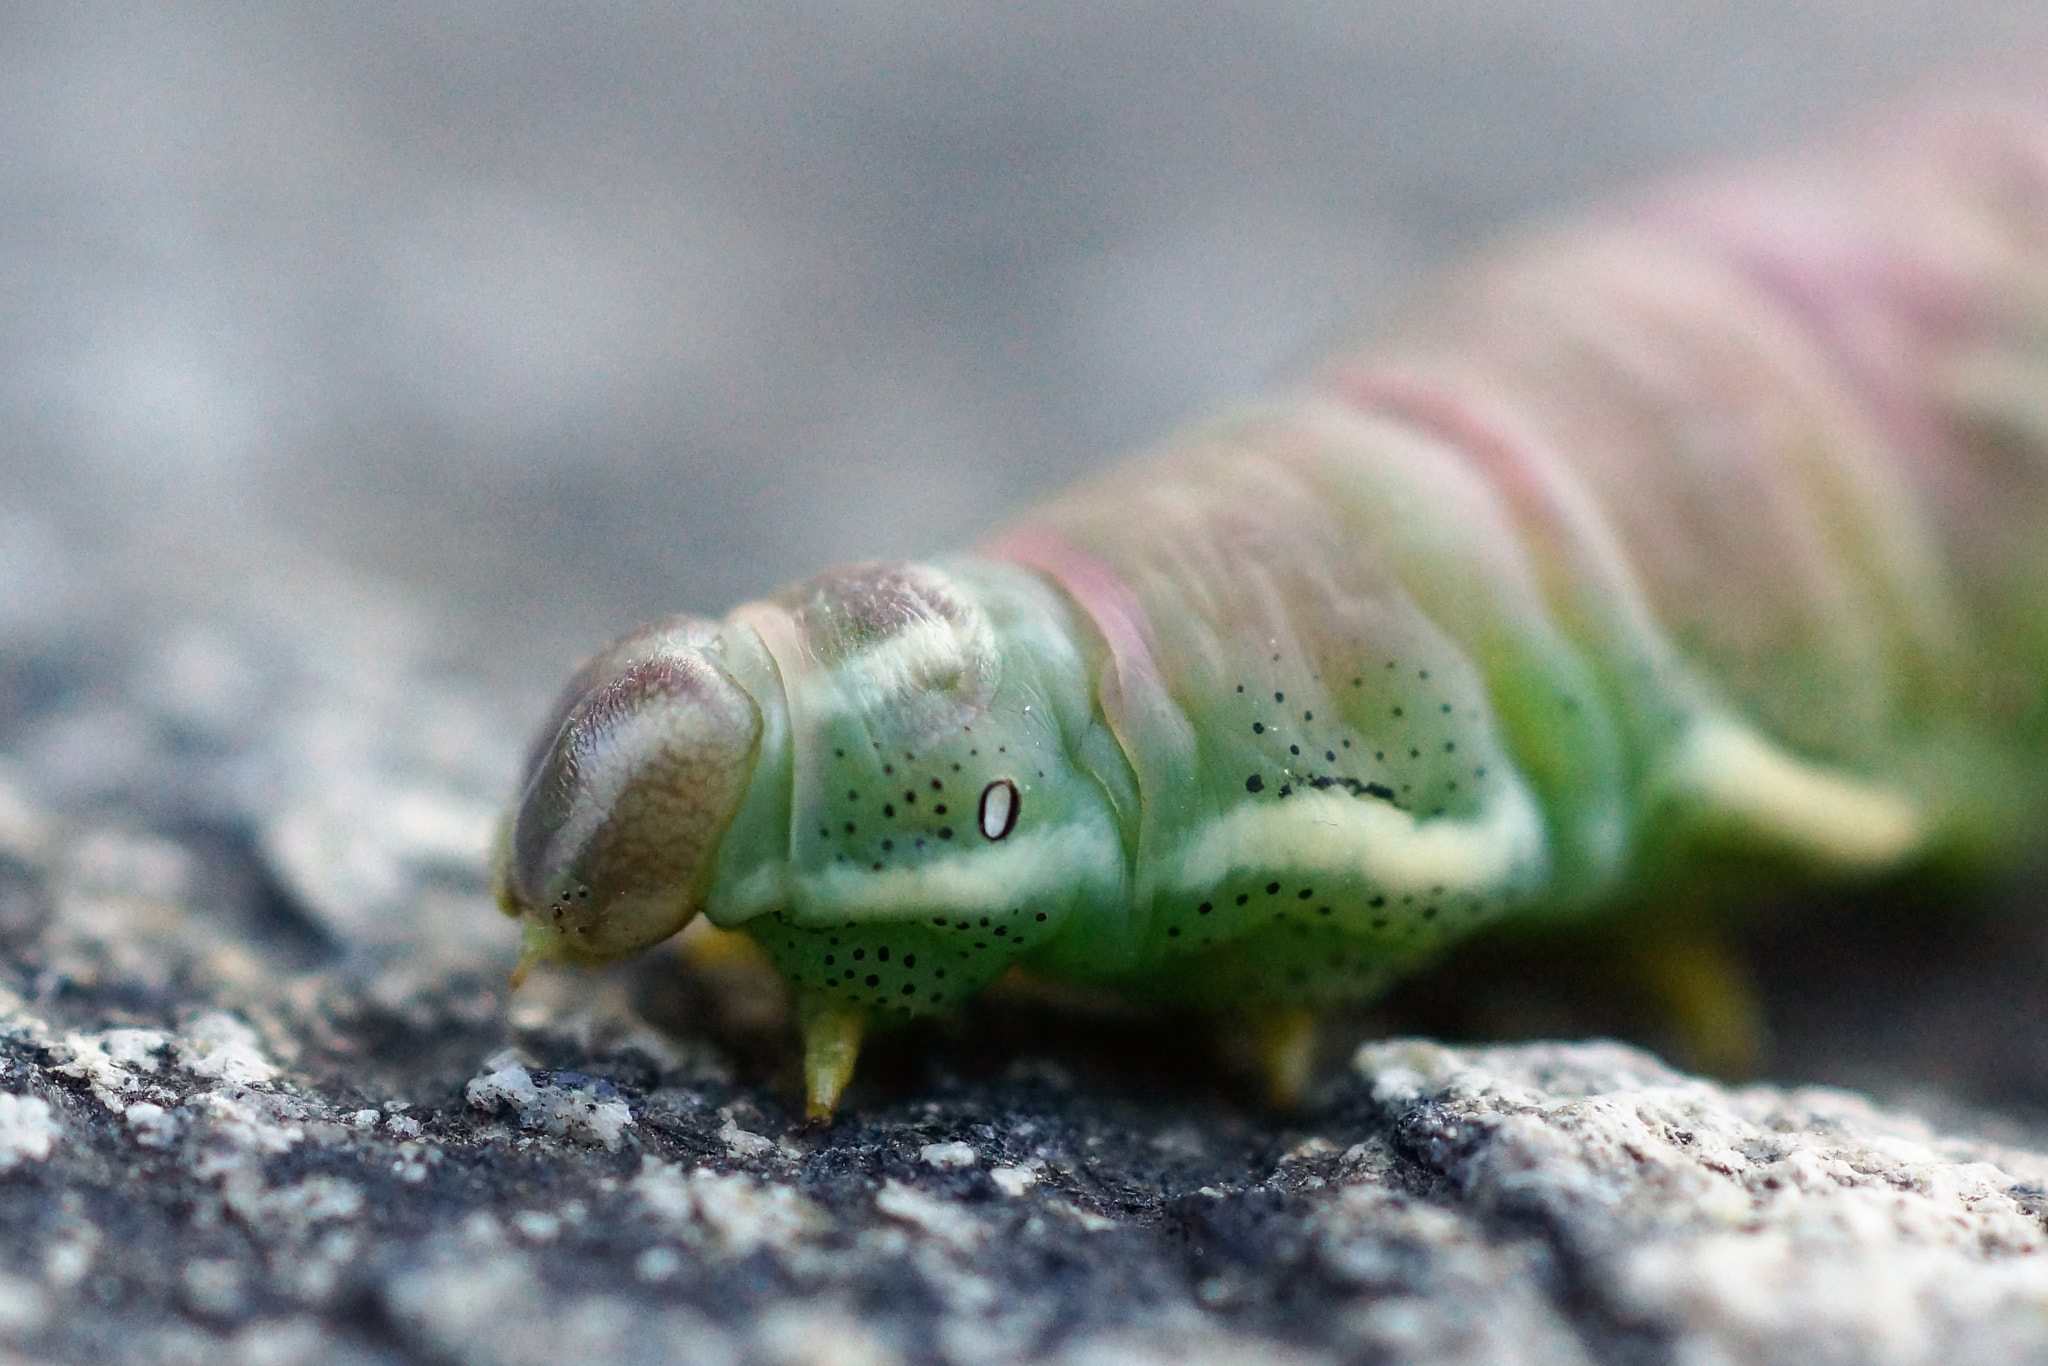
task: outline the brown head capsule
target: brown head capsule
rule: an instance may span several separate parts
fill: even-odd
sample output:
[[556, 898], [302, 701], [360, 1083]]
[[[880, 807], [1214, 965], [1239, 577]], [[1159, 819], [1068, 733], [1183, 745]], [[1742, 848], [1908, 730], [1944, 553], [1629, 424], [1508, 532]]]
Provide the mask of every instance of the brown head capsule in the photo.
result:
[[722, 664], [717, 623], [679, 616], [638, 628], [598, 653], [571, 681], [526, 765], [518, 805], [501, 832], [495, 870], [498, 899], [506, 912], [524, 921], [523, 949], [515, 985], [536, 960], [562, 960], [591, 966], [634, 952], [678, 931], [699, 911], [718, 847], [745, 795], [762, 733], [760, 708]]

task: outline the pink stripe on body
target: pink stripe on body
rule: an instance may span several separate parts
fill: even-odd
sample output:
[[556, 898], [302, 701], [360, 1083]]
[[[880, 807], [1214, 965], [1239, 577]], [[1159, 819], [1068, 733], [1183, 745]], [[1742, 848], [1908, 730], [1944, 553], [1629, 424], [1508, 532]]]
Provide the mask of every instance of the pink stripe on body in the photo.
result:
[[1119, 678], [1127, 688], [1132, 679], [1161, 679], [1151, 624], [1135, 594], [1117, 571], [1052, 528], [1027, 523], [1007, 530], [980, 547], [978, 553], [1033, 569], [1047, 576], [1086, 612], [1106, 643]]

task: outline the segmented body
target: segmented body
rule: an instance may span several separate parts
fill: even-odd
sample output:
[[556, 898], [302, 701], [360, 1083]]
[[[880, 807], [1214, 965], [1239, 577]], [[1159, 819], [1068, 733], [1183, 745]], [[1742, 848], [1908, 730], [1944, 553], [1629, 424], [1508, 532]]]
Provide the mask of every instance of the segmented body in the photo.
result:
[[[754, 936], [806, 999], [866, 1014], [949, 1010], [1012, 963], [1145, 995], [1249, 1008], [1366, 995], [1455, 936], [1511, 915], [1564, 917], [1646, 905], [1706, 882], [1730, 859], [1771, 859], [1827, 877], [2012, 851], [2043, 816], [2048, 544], [2048, 116], [2006, 107], [1942, 115], [1881, 139], [1864, 156], [1687, 185], [1495, 256], [1425, 303], [1395, 340], [1346, 355], [1262, 404], [1226, 415], [1009, 527], [969, 557], [832, 573], [729, 617], [706, 655], [759, 707], [753, 774], [690, 907]], [[560, 733], [579, 733], [573, 689]]]

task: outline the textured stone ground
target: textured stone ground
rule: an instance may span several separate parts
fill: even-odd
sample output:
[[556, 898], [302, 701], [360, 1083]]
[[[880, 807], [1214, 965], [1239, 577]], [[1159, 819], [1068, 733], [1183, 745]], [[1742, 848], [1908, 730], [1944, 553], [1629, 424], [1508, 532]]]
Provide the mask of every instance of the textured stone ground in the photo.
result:
[[[547, 973], [515, 999], [502, 986], [514, 936], [483, 896], [481, 857], [525, 706], [449, 669], [430, 620], [275, 549], [243, 547], [263, 568], [199, 576], [206, 592], [79, 562], [66, 613], [16, 618], [5, 642], [0, 854], [0, 1341], [30, 1360], [146, 1362], [1499, 1362], [1996, 1361], [2048, 1352], [2048, 1141], [2039, 1125], [2038, 935], [2025, 909], [1970, 924], [1855, 906], [1790, 917], [1753, 935], [1780, 1030], [1779, 1073], [1864, 1079], [1906, 1107], [1890, 1110], [1845, 1089], [1717, 1086], [1607, 1041], [1465, 1048], [1395, 1039], [1332, 1060], [1307, 1112], [1281, 1122], [1177, 1022], [1015, 992], [951, 1024], [881, 1042], [830, 1131], [795, 1122], [793, 1058], [777, 1000], [740, 966], [684, 974], [665, 953], [601, 977]], [[1596, 1028], [1582, 1004], [1529, 1005], [1527, 981], [1473, 987], [1454, 969], [1365, 1027]]]

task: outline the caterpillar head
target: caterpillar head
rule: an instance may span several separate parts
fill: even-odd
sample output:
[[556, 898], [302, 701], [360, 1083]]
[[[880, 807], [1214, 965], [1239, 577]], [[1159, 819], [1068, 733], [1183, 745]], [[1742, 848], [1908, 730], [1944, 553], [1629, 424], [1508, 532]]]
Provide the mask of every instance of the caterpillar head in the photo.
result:
[[1069, 610], [1037, 576], [1013, 567], [961, 560], [945, 566], [865, 565], [833, 572], [738, 610], [722, 624], [681, 617], [637, 629], [600, 653], [572, 680], [525, 769], [520, 798], [500, 837], [496, 876], [502, 908], [525, 921], [522, 968], [543, 959], [595, 966], [657, 943], [704, 910], [720, 928], [746, 928], [797, 987], [854, 1005], [916, 1011], [944, 1008], [1017, 955], [1047, 943], [1074, 906], [1111, 899], [1124, 874], [1124, 853], [1108, 789], [1125, 762], [1092, 712], [1089, 673]]
[[515, 982], [535, 962], [552, 959], [593, 966], [632, 953], [679, 931], [702, 907], [718, 848], [742, 802], [759, 753], [762, 710], [724, 665], [717, 623], [678, 616], [636, 629], [601, 651], [572, 678], [525, 766], [518, 802], [501, 830], [494, 870], [499, 905], [523, 923], [523, 951]]

